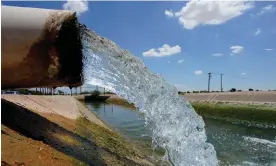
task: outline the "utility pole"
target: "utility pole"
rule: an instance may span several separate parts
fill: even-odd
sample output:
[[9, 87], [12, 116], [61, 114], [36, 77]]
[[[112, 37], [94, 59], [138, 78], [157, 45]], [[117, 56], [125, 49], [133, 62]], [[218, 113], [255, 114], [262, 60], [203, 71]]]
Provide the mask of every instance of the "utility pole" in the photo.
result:
[[223, 92], [222, 81], [222, 76], [225, 74], [220, 74], [221, 76], [221, 92]]
[[211, 73], [208, 73], [208, 92], [210, 92], [210, 85]]

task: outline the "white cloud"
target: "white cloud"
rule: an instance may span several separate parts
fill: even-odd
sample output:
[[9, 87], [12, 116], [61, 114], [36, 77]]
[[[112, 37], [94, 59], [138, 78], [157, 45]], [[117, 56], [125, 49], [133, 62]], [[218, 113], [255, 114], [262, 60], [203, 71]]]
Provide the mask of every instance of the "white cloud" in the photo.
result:
[[181, 51], [181, 47], [178, 45], [177, 45], [173, 47], [169, 46], [168, 44], [164, 44], [163, 46], [158, 48], [158, 49], [153, 48], [145, 52], [143, 52], [143, 56], [148, 57], [161, 57], [168, 56], [180, 53]]
[[212, 56], [219, 57], [224, 56], [224, 54], [220, 53], [215, 53], [213, 54], [212, 55]]
[[63, 5], [63, 9], [67, 10], [71, 10], [76, 12], [79, 15], [87, 11], [88, 11], [88, 1], [86, 0], [79, 0], [77, 1], [69, 0], [64, 4]]
[[196, 70], [194, 73], [197, 75], [201, 75], [203, 72], [200, 70]]
[[264, 6], [258, 13], [254, 14], [251, 13], [250, 15], [251, 17], [255, 17], [263, 15], [263, 14], [275, 11], [275, 7], [272, 5], [266, 5], [268, 6]]
[[254, 3], [252, 2], [236, 1], [216, 1], [196, 0], [192, 0], [188, 2], [187, 1], [186, 6], [184, 6], [181, 10], [181, 11], [175, 13], [175, 16], [179, 18], [180, 25], [181, 23], [185, 29], [192, 29], [200, 25], [216, 25], [224, 23], [232, 19], [241, 15], [246, 11], [254, 7]]
[[268, 5], [264, 7], [263, 7], [262, 11], [271, 11], [275, 10], [275, 7], [272, 5]]
[[256, 32], [253, 34], [256, 36], [260, 34], [262, 32], [260, 28], [257, 28]]
[[240, 74], [243, 75], [243, 76], [247, 74], [244, 72]]
[[181, 59], [176, 62], [180, 64], [184, 62], [184, 60], [182, 59]]
[[266, 5], [268, 6], [263, 7], [260, 12], [256, 14], [257, 16], [262, 15], [268, 12], [271, 12], [275, 10], [275, 7], [272, 5]]
[[165, 15], [167, 15], [169, 17], [173, 17], [174, 14], [173, 14], [172, 10], [165, 10]]
[[267, 49], [264, 50], [266, 51], [271, 51], [275, 50], [271, 48], [267, 48]]
[[262, 11], [264, 12], [268, 12], [276, 10], [274, 9], [276, 8], [272, 5], [266, 5], [268, 6], [263, 7]]
[[230, 47], [231, 51], [231, 55], [237, 54], [241, 54], [239, 53], [243, 52], [244, 48], [245, 47], [241, 46], [235, 45], [237, 46], [232, 46]]

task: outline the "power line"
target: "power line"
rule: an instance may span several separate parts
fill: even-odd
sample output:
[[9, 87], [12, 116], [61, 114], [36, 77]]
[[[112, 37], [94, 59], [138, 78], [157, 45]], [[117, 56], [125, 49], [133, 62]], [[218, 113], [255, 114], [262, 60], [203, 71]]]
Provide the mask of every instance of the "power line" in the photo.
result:
[[[247, 79], [249, 78], [245, 75], [245, 76], [237, 74], [224, 73], [223, 75], [226, 77], [240, 79], [244, 79], [242, 80]], [[221, 75], [221, 73], [212, 72], [212, 75]]]

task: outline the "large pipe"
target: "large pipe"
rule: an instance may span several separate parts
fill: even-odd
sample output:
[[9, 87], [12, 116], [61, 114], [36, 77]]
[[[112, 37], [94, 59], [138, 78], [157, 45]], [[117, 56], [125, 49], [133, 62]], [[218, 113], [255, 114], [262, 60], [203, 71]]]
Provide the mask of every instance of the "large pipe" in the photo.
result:
[[1, 58], [2, 80], [1, 84], [3, 89], [12, 88], [23, 88], [47, 86], [47, 87], [68, 86], [77, 86], [82, 84], [82, 46], [80, 36], [78, 19], [75, 12], [64, 10], [54, 10], [34, 8], [13, 7], [9, 6], [2, 6], [2, 18], [1, 35], [2, 56]]

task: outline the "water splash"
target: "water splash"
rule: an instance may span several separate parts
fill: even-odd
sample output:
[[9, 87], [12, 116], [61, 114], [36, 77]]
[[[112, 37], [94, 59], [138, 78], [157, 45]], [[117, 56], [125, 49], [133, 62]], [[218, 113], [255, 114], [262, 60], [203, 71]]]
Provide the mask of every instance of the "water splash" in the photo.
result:
[[179, 97], [176, 88], [170, 85], [159, 75], [153, 74], [148, 70], [141, 60], [134, 56], [130, 52], [121, 49], [113, 42], [105, 38], [99, 36], [94, 32], [84, 28], [81, 30], [82, 36], [84, 59], [84, 73], [85, 83], [106, 87], [135, 105], [145, 115], [146, 124], [151, 127], [154, 149], [158, 145], [166, 149], [166, 154], [163, 158], [177, 166], [188, 165], [192, 165], [209, 166], [218, 164], [215, 151], [213, 146], [206, 142], [207, 138], [205, 132], [203, 119], [198, 116], [190, 104], [185, 101], [183, 97]]
[[261, 144], [265, 145], [269, 147], [275, 148], [276, 151], [276, 142], [267, 140], [265, 139], [256, 138], [252, 137], [248, 137], [244, 136], [244, 138], [243, 136], [244, 140], [249, 141], [255, 144]]

